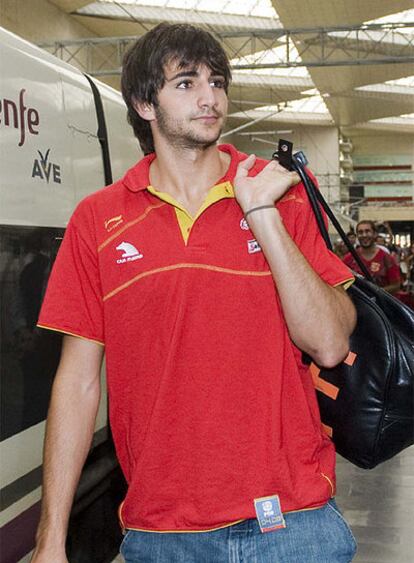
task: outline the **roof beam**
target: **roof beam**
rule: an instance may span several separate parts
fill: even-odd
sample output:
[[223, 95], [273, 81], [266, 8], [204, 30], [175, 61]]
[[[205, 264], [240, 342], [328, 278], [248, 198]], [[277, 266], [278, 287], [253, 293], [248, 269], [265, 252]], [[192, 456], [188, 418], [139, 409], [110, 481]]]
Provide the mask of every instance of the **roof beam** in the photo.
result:
[[403, 23], [368, 24], [319, 28], [300, 28], [280, 30], [251, 30], [247, 32], [238, 30], [231, 32], [216, 32], [220, 38], [227, 41], [244, 37], [252, 43], [252, 54], [257, 51], [256, 44], [258, 38], [263, 39], [273, 37], [275, 42], [272, 48], [278, 46], [277, 56], [279, 60], [267, 63], [257, 63], [252, 56], [247, 62], [242, 59], [232, 67], [236, 69], [249, 69], [284, 68], [305, 66], [310, 67], [347, 66], [378, 64], [405, 63], [414, 61], [414, 22], [401, 22]]
[[[414, 33], [407, 33], [408, 28], [414, 30], [414, 23], [395, 23], [308, 29], [278, 30], [243, 30], [216, 33], [227, 45], [234, 39], [245, 38], [245, 42], [251, 42], [251, 49], [246, 49], [253, 55], [260, 47], [257, 43], [257, 38], [271, 38], [272, 43], [268, 50], [278, 45], [279, 60], [268, 63], [262, 63], [242, 57], [231, 67], [235, 70], [244, 69], [274, 69], [278, 68], [346, 66], [407, 63], [414, 62]], [[95, 76], [119, 75], [123, 56], [127, 48], [135, 41], [137, 37], [126, 36], [58, 41], [39, 45], [65, 61], [73, 63], [74, 52], [78, 59], [85, 61], [86, 67], [82, 69]], [[110, 54], [102, 58], [97, 52], [104, 47]], [[78, 57], [81, 50], [85, 50], [84, 57]]]

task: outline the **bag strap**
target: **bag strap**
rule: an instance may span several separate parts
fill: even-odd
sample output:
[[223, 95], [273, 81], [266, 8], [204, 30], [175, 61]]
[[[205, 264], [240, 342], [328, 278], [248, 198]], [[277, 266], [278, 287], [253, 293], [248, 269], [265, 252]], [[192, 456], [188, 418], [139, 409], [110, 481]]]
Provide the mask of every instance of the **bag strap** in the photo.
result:
[[312, 179], [307, 172], [305, 166], [295, 153], [292, 157], [292, 167], [299, 175], [303, 183], [310, 202], [311, 207], [316, 219], [321, 234], [329, 250], [332, 250], [332, 245], [329, 236], [328, 231], [321, 212], [321, 206], [329, 218], [334, 227], [366, 278], [375, 284], [373, 277], [349, 240], [319, 189], [315, 185]]

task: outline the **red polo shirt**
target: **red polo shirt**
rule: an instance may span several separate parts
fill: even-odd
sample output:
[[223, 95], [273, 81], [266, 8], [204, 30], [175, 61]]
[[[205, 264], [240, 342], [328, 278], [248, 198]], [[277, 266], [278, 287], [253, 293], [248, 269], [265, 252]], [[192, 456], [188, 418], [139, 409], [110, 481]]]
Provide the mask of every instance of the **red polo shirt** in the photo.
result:
[[[111, 424], [118, 456], [130, 488], [120, 514], [125, 528], [153, 531], [200, 531], [218, 528], [255, 516], [253, 499], [278, 494], [284, 511], [321, 506], [334, 492], [334, 447], [321, 431], [312, 380], [298, 364], [300, 354], [290, 340], [270, 269], [233, 195], [232, 182], [239, 161], [247, 157], [228, 144], [219, 147], [232, 155], [227, 175], [217, 183], [194, 221], [171, 197], [149, 188], [149, 166], [155, 155], [148, 156], [127, 172], [122, 180], [82, 200], [72, 217], [50, 279], [39, 322], [42, 326], [97, 341], [105, 345]], [[338, 285], [353, 278], [346, 266], [326, 248], [319, 234], [302, 185], [297, 185], [277, 205], [287, 229], [313, 268], [329, 284]], [[266, 163], [259, 160], [250, 174], [255, 175]]]
[[[375, 255], [372, 259], [368, 260], [362, 255], [360, 247], [357, 251], [362, 261], [367, 267], [373, 278], [380, 287], [384, 287], [400, 281], [401, 276], [399, 267], [394, 257], [389, 253], [378, 247]], [[363, 275], [363, 273], [351, 253], [347, 253], [343, 259], [345, 264], [354, 271]]]

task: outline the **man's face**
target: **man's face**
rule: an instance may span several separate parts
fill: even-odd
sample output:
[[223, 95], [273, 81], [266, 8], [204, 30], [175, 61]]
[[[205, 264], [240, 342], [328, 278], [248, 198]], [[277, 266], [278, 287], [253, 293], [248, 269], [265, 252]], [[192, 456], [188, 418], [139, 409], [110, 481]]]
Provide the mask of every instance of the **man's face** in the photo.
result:
[[154, 141], [158, 135], [169, 141], [170, 145], [179, 148], [197, 149], [206, 148], [216, 143], [221, 133], [227, 112], [228, 104], [224, 77], [212, 74], [211, 70], [206, 66], [179, 68], [176, 63], [171, 63], [165, 67], [165, 83], [163, 87], [158, 93], [158, 103], [154, 108], [155, 118], [153, 122]]
[[368, 248], [372, 247], [375, 243], [376, 234], [372, 227], [369, 223], [361, 223], [358, 227], [356, 232], [360, 245], [364, 248]]

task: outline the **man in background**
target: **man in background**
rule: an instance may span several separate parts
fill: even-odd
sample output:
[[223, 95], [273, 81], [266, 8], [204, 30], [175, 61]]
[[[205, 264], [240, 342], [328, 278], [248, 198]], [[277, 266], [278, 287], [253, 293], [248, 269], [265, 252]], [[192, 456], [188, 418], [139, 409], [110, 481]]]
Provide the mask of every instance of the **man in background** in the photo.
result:
[[[364, 220], [358, 223], [356, 229], [359, 245], [356, 250], [372, 276], [376, 284], [392, 294], [396, 293], [400, 288], [400, 269], [394, 257], [386, 250], [376, 243], [378, 235], [374, 221]], [[350, 252], [343, 259], [346, 265], [356, 272], [363, 275], [361, 269]]]

